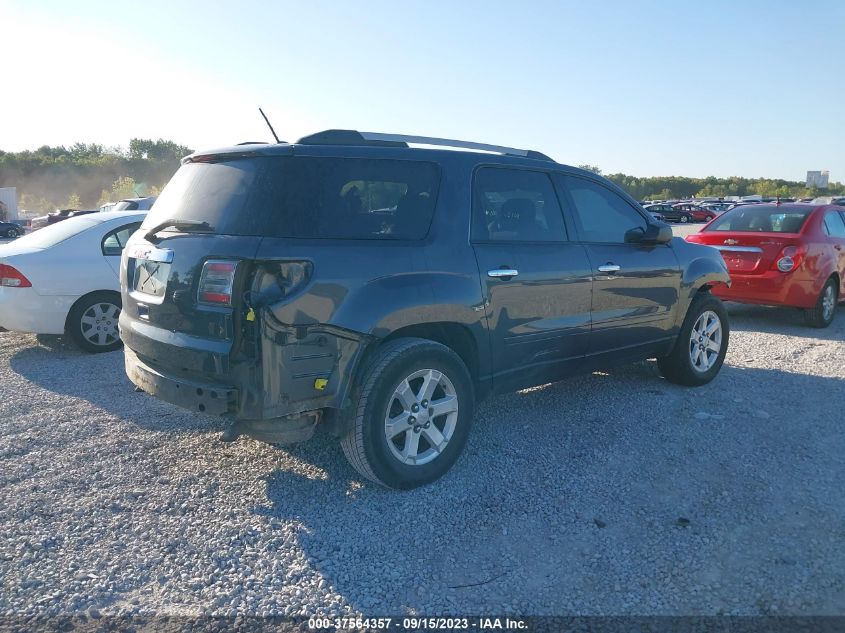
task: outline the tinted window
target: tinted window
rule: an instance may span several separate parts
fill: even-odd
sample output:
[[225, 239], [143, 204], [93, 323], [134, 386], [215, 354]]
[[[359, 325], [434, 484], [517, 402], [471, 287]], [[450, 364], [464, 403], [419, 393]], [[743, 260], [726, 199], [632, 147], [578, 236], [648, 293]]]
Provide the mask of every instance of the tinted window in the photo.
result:
[[735, 208], [721, 215], [707, 227], [706, 231], [774, 232], [789, 233], [796, 233], [800, 232], [811, 210], [797, 209], [788, 209], [781, 207], [771, 207], [752, 205], [745, 205]]
[[110, 210], [117, 211], [136, 210], [140, 207], [137, 201], [123, 200], [114, 205], [114, 207]]
[[623, 198], [609, 189], [593, 181], [568, 175], [565, 179], [566, 186], [574, 205], [574, 217], [581, 239], [590, 242], [624, 243], [625, 232], [637, 227], [645, 229], [647, 225], [645, 218], [639, 213]]
[[833, 237], [841, 238], [845, 238], [845, 224], [840, 213], [833, 211], [826, 212], [824, 219], [824, 223], [827, 234]]
[[561, 211], [551, 180], [546, 173], [532, 171], [490, 168], [482, 168], [477, 171], [475, 178], [475, 198], [473, 214], [473, 238], [477, 240], [512, 241], [563, 241], [567, 239]]
[[422, 239], [428, 231], [435, 206], [440, 172], [435, 164], [410, 161], [296, 157], [259, 157], [215, 163], [190, 163], [182, 166], [159, 197], [143, 225], [146, 229], [168, 219], [206, 221], [216, 233], [225, 234], [309, 238], [389, 239]]
[[119, 256], [127, 242], [129, 237], [140, 227], [141, 223], [137, 222], [132, 224], [120, 227], [108, 233], [104, 238], [102, 242], [102, 249], [103, 255], [112, 256]]

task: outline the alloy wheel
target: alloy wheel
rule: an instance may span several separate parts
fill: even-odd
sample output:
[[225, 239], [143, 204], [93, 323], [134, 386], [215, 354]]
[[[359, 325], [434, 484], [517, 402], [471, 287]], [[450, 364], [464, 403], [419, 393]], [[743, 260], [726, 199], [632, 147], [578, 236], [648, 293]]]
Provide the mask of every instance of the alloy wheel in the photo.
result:
[[690, 335], [689, 348], [689, 354], [692, 367], [696, 372], [705, 373], [713, 367], [717, 360], [722, 347], [722, 326], [720, 318], [715, 312], [709, 310], [702, 313], [695, 322]]
[[384, 424], [385, 439], [393, 456], [403, 464], [417, 466], [429, 463], [439, 456], [453, 437], [457, 423], [459, 403], [455, 387], [450, 379], [442, 372], [432, 369], [422, 369], [412, 373], [397, 385], [388, 401]]
[[95, 303], [84, 312], [80, 321], [81, 332], [84, 338], [94, 346], [107, 346], [118, 340], [118, 320], [121, 310], [119, 306], [109, 303]]
[[828, 321], [832, 319], [836, 301], [836, 293], [833, 284], [828, 284], [825, 289], [822, 299], [822, 315], [824, 320]]

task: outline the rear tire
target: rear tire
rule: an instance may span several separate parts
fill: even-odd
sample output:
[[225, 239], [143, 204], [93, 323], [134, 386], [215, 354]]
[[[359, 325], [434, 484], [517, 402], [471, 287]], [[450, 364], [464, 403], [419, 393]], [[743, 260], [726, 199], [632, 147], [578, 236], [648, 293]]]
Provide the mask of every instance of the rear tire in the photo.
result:
[[112, 292], [102, 291], [92, 293], [82, 298], [74, 305], [69, 313], [66, 325], [66, 332], [79, 348], [90, 353], [97, 353], [114, 351], [123, 347], [118, 332], [118, 320], [121, 309], [121, 299], [119, 294]]
[[682, 223], [688, 223], [690, 220], [690, 216], [686, 214], [682, 214], [680, 217], [679, 221]]
[[467, 441], [474, 412], [474, 391], [470, 374], [463, 362], [450, 348], [429, 340], [413, 338], [402, 338], [386, 343], [378, 349], [368, 363], [353, 395], [353, 409], [350, 430], [341, 440], [341, 447], [350, 464], [364, 477], [383, 486], [399, 489], [412, 489], [432, 482], [444, 475], [458, 459]]
[[727, 313], [721, 301], [707, 292], [699, 292], [692, 301], [673, 349], [668, 355], [657, 359], [659, 370], [669, 382], [686, 386], [699, 386], [709, 383], [720, 372], [728, 347], [730, 330]]
[[817, 328], [826, 328], [831, 324], [835, 317], [838, 298], [838, 290], [836, 280], [832, 276], [825, 284], [814, 307], [804, 310], [805, 321], [809, 326]]
[[13, 239], [17, 238], [19, 235], [18, 231], [15, 229], [11, 229], [7, 232], [6, 236]]

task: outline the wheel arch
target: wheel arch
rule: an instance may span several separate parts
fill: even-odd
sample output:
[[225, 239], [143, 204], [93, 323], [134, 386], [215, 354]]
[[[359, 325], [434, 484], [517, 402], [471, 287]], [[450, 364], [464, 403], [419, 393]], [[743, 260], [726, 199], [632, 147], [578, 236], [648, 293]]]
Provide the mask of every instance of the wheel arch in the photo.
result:
[[[469, 371], [474, 382], [478, 382], [479, 368], [479, 359], [478, 348], [475, 338], [467, 327], [457, 322], [437, 322], [423, 323], [405, 326], [394, 331], [379, 341], [379, 345], [400, 338], [417, 338], [429, 340], [439, 343], [449, 348], [459, 356]], [[374, 345], [371, 351], [379, 346]]]
[[680, 327], [684, 320], [690, 305], [699, 293], [709, 292], [712, 287], [718, 285], [725, 285], [730, 286], [731, 282], [727, 267], [719, 254], [717, 259], [711, 256], [701, 256], [692, 258], [684, 267], [681, 281], [679, 297], [682, 307], [678, 312], [676, 319], [676, 326]]

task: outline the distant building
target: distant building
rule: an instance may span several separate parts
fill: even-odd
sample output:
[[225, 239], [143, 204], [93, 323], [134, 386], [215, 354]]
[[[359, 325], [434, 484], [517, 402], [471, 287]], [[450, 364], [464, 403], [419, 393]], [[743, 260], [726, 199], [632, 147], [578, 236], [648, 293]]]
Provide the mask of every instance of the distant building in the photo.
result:
[[815, 187], [821, 189], [827, 189], [829, 182], [829, 171], [807, 171], [806, 186], [809, 188]]

